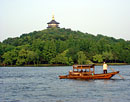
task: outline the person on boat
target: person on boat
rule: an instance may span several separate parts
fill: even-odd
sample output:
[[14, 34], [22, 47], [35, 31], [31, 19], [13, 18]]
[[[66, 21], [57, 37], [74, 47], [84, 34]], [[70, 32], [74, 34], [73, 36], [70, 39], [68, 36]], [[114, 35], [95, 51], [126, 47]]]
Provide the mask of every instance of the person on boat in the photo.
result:
[[72, 70], [70, 70], [69, 73], [70, 76], [72, 74]]
[[103, 67], [103, 71], [105, 75], [107, 73], [107, 69], [108, 65], [104, 62]]

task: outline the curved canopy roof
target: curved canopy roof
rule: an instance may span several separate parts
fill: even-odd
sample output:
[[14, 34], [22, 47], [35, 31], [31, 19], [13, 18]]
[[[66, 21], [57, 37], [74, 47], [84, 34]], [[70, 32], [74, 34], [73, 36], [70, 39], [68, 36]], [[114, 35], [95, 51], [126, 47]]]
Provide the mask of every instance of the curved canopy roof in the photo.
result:
[[54, 20], [51, 21], [46, 24], [59, 24], [59, 22], [57, 22]]

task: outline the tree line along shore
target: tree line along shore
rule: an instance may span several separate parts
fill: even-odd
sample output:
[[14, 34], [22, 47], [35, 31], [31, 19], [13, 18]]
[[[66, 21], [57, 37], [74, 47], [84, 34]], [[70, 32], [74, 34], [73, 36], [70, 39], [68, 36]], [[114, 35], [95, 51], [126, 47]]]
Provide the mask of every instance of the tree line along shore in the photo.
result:
[[[0, 65], [0, 67], [51, 67], [55, 66], [53, 67], [58, 66], [70, 66], [72, 65], [60, 64], [29, 64], [27, 65], [20, 65], [22, 66], [18, 65], [20, 66], [16, 65]], [[106, 63], [109, 65], [130, 65], [130, 64], [126, 63]], [[102, 66], [104, 64], [102, 63], [92, 63], [96, 66]], [[77, 65], [76, 63], [75, 65]]]
[[64, 65], [83, 64], [87, 64], [100, 63], [104, 62], [118, 65], [123, 64], [129, 64], [130, 62], [130, 41], [126, 41], [122, 39], [116, 39], [112, 37], [104, 36], [100, 34], [96, 36], [87, 33], [83, 33], [79, 31], [72, 31], [71, 29], [59, 28], [51, 28], [40, 31], [35, 31], [27, 34], [23, 34], [19, 37], [11, 38], [9, 38], [0, 43], [0, 65], [3, 66], [43, 66]]

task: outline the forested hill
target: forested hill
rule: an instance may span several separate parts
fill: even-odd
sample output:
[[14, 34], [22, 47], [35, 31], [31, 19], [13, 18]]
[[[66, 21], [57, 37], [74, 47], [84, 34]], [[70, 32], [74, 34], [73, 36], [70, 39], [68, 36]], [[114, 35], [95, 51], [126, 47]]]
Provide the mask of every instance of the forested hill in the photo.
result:
[[17, 65], [38, 64], [62, 64], [71, 65], [75, 63], [81, 64], [85, 64], [98, 62], [99, 63], [104, 61], [108, 62], [117, 63], [130, 63], [130, 41], [126, 41], [122, 39], [116, 39], [112, 37], [109, 37], [101, 35], [94, 36], [94, 35], [86, 33], [83, 33], [79, 31], [73, 31], [70, 29], [63, 29], [65, 28], [60, 29], [54, 28], [50, 28], [52, 29], [47, 29], [40, 31], [35, 31], [28, 34], [23, 34], [19, 37], [13, 38], [9, 38], [0, 43], [0, 61], [1, 65]]

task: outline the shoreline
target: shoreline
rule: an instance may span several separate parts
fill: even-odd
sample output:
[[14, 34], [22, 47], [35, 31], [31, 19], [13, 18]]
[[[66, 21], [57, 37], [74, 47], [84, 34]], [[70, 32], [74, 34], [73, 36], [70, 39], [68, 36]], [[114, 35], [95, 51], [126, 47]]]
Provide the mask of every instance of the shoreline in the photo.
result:
[[[107, 63], [105, 64], [112, 65], [130, 65], [130, 64], [126, 63]], [[95, 63], [95, 66], [103, 65], [103, 63]]]
[[[20, 65], [22, 66], [14, 65], [8, 65], [6, 66], [0, 65], [0, 67], [50, 67], [63, 66], [67, 66], [69, 65], [61, 64], [39, 64], [35, 65], [29, 64], [31, 65]], [[130, 64], [126, 63], [106, 63], [109, 65], [130, 65]], [[102, 63], [95, 63], [94, 62], [95, 66], [102, 66], [104, 64]]]

